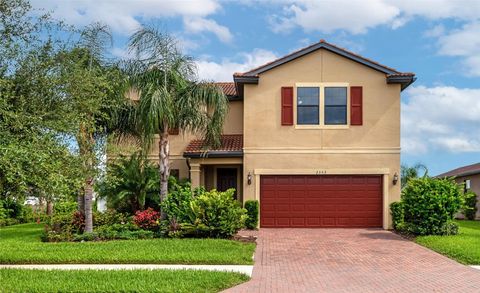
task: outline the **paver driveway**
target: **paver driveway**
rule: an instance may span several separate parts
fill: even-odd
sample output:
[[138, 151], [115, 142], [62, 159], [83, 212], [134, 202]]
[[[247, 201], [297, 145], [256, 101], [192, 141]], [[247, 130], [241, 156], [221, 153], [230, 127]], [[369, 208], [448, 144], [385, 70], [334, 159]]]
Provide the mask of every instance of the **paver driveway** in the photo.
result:
[[251, 281], [227, 290], [229, 292], [398, 292], [480, 292], [480, 271], [458, 263], [390, 232], [378, 229], [262, 229], [258, 232], [257, 249], [255, 255], [255, 265]]

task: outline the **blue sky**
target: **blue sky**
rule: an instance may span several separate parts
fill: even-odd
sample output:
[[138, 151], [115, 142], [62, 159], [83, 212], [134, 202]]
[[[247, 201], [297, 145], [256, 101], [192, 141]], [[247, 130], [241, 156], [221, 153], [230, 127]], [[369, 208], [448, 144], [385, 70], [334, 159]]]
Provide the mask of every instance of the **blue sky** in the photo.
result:
[[34, 7], [54, 11], [53, 15], [75, 25], [82, 26], [94, 21], [100, 21], [110, 25], [114, 33], [115, 44], [110, 53], [120, 57], [126, 55], [125, 45], [129, 35], [143, 24], [155, 24], [175, 35], [184, 51], [197, 59], [200, 77], [220, 81], [231, 81], [233, 72], [242, 72], [322, 39], [355, 52], [401, 71], [414, 71], [418, 78], [414, 85], [402, 93], [402, 162], [411, 165], [421, 162], [427, 165], [433, 175], [464, 165], [480, 162], [480, 1], [476, 0], [340, 0], [318, 1], [303, 0], [255, 1], [226, 1], [206, 0], [190, 1], [150, 0], [33, 0]]

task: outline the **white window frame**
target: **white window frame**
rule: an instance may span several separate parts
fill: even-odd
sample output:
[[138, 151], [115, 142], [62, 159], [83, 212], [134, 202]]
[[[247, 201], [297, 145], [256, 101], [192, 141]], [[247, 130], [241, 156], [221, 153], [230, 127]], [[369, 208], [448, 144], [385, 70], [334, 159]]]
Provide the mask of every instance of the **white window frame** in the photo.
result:
[[[294, 101], [293, 105], [294, 109], [294, 124], [296, 129], [349, 129], [350, 123], [350, 88], [349, 83], [332, 82], [322, 83], [301, 82], [299, 83], [295, 83], [294, 92]], [[347, 87], [347, 114], [346, 124], [336, 125], [325, 125], [325, 95], [324, 91], [325, 87]], [[314, 124], [310, 125], [300, 124], [297, 123], [297, 87], [319, 87], [319, 125]]]

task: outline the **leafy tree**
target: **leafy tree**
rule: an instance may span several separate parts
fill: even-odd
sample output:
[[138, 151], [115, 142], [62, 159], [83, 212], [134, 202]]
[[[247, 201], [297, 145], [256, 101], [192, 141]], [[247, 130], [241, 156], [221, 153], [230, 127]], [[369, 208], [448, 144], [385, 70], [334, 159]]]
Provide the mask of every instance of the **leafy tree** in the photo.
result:
[[401, 188], [403, 189], [411, 179], [419, 178], [421, 170], [423, 170], [423, 175], [420, 176], [425, 177], [429, 176], [428, 175], [428, 168], [424, 165], [420, 163], [418, 163], [415, 165], [410, 167], [406, 165], [401, 164]]
[[[158, 181], [159, 183], [158, 173], [155, 166], [150, 162], [139, 152], [127, 157], [122, 156], [110, 165], [107, 170], [105, 179], [97, 185], [100, 197], [106, 198], [108, 206], [118, 210], [124, 210], [133, 214], [139, 210], [144, 210], [146, 206], [146, 199], [152, 199], [158, 192]], [[151, 207], [151, 203], [148, 205]]]
[[31, 17], [32, 9], [27, 0], [0, 1], [0, 34], [2, 41], [0, 45], [0, 197], [21, 200], [26, 196], [36, 196], [47, 201], [49, 208], [53, 200], [67, 196], [78, 184], [78, 162], [76, 156], [68, 150], [67, 142], [58, 130], [64, 128], [59, 119], [62, 115], [62, 108], [56, 97], [60, 83], [59, 77], [51, 73], [55, 63], [55, 55], [60, 45], [52, 38], [52, 27], [58, 25], [49, 19], [48, 15], [43, 15], [36, 18]]
[[[140, 99], [138, 103], [129, 103], [118, 116], [117, 127], [119, 133], [125, 135], [132, 134], [138, 138], [145, 152], [149, 151], [155, 140], [159, 135], [159, 149], [160, 201], [164, 200], [168, 190], [168, 179], [170, 174], [169, 153], [169, 130], [178, 129], [184, 132], [198, 133], [203, 136], [208, 144], [215, 146], [219, 144], [223, 124], [228, 108], [228, 100], [221, 90], [212, 83], [197, 81], [195, 64], [190, 57], [182, 54], [177, 48], [175, 39], [169, 35], [159, 32], [156, 28], [146, 27], [134, 33], [130, 39], [129, 50], [137, 57], [127, 63], [126, 70], [129, 76], [129, 82], [130, 90], [135, 90]], [[166, 217], [162, 212], [162, 218]]]
[[84, 174], [83, 194], [79, 195], [79, 208], [85, 216], [85, 232], [93, 232], [92, 205], [94, 179], [97, 173], [98, 158], [105, 141], [110, 115], [121, 102], [121, 95], [122, 76], [121, 72], [115, 64], [110, 64], [103, 54], [105, 49], [111, 42], [111, 35], [108, 27], [100, 24], [94, 23], [81, 32], [81, 41], [71, 49], [59, 53], [60, 75], [63, 82], [62, 89], [62, 102], [68, 110], [67, 115], [70, 124], [68, 128], [75, 138], [82, 163]]

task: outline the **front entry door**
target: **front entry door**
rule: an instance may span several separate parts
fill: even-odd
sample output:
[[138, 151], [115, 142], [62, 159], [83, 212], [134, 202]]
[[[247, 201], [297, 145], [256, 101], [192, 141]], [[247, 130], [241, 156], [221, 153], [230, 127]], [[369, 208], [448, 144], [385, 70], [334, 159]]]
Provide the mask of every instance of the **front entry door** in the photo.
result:
[[237, 169], [235, 168], [217, 168], [217, 190], [220, 191], [225, 191], [231, 188], [235, 188], [235, 192], [234, 194], [236, 198], [237, 190]]

